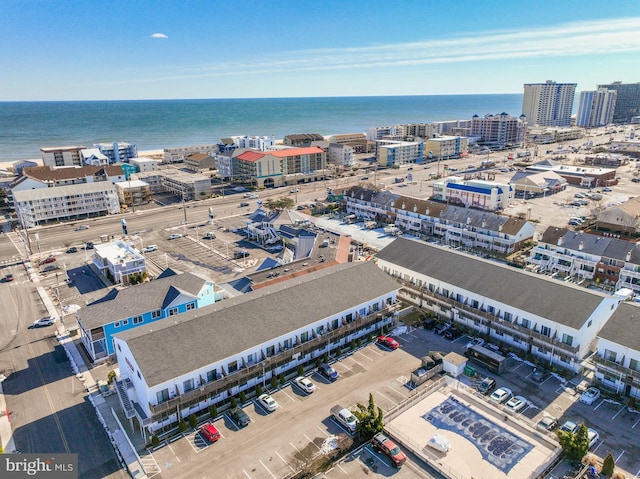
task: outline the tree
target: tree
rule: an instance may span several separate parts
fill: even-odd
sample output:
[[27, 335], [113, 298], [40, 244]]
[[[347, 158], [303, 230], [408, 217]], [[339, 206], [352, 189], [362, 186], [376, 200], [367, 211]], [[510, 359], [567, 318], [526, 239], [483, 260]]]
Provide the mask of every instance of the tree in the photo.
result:
[[373, 396], [370, 392], [368, 406], [365, 406], [360, 403], [356, 404], [357, 410], [353, 413], [358, 420], [356, 428], [356, 431], [361, 438], [365, 440], [369, 440], [376, 434], [383, 430], [383, 413], [381, 408], [375, 406]]
[[286, 209], [291, 209], [294, 205], [294, 200], [290, 197], [283, 197], [279, 199], [268, 199], [263, 205], [265, 208], [271, 211], [280, 211]]
[[610, 452], [605, 459], [603, 463], [602, 470], [602, 474], [606, 476], [612, 476], [614, 472], [615, 466], [615, 462], [613, 457]]
[[587, 427], [583, 424], [581, 424], [576, 433], [561, 430], [557, 430], [556, 433], [560, 444], [567, 456], [575, 460], [581, 460], [584, 455], [588, 452], [589, 443]]

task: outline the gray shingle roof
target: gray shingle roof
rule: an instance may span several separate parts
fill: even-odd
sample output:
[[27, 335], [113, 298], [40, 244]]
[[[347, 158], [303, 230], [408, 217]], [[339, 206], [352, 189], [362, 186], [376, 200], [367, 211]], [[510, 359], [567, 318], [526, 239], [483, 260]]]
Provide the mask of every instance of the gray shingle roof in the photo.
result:
[[372, 263], [348, 263], [324, 269], [205, 307], [123, 332], [115, 335], [127, 342], [149, 387], [157, 385], [199, 368], [212, 364], [300, 328], [381, 296], [397, 290], [399, 285]]
[[640, 351], [640, 335], [638, 332], [640, 325], [640, 306], [629, 303], [621, 303], [614, 313], [601, 330], [598, 336], [616, 343], [635, 351]]
[[575, 329], [580, 329], [605, 296], [599, 293], [534, 274], [422, 242], [402, 238], [398, 238], [378, 253], [378, 258], [456, 286], [463, 289], [503, 303]]
[[83, 327], [89, 329], [99, 327], [109, 323], [166, 307], [176, 296], [178, 292], [196, 296], [206, 282], [206, 280], [190, 273], [170, 276], [120, 290], [113, 290], [106, 297], [91, 304], [79, 311]]

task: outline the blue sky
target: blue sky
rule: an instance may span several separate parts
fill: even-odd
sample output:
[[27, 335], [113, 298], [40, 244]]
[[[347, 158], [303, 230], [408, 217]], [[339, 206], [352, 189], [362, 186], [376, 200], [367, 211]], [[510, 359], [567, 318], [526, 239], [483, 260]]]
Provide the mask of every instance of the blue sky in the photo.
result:
[[290, 1], [208, 0], [109, 0], [0, 0], [0, 101], [49, 100], [290, 97], [489, 93], [521, 93], [523, 83], [551, 80], [578, 83], [578, 91], [592, 89], [599, 83], [640, 81], [640, 0], [591, 1], [425, 0], [390, 2], [375, 0], [294, 0]]

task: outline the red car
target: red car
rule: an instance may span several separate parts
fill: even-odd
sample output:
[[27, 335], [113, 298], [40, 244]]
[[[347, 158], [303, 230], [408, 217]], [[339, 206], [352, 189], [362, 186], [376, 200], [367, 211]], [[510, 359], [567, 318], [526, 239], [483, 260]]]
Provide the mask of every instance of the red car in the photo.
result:
[[400, 467], [406, 462], [407, 458], [406, 456], [394, 442], [382, 433], [378, 433], [372, 438], [371, 443], [374, 449], [386, 455], [393, 463], [394, 467]]
[[219, 432], [213, 424], [209, 423], [204, 425], [200, 428], [200, 432], [203, 437], [207, 440], [212, 443], [217, 441], [221, 436]]
[[56, 258], [53, 256], [49, 256], [49, 257], [44, 259], [40, 261], [40, 265], [51, 263], [56, 261]]
[[390, 349], [394, 350], [398, 348], [399, 344], [396, 340], [391, 337], [387, 336], [379, 336], [377, 340], [378, 343], [383, 346]]

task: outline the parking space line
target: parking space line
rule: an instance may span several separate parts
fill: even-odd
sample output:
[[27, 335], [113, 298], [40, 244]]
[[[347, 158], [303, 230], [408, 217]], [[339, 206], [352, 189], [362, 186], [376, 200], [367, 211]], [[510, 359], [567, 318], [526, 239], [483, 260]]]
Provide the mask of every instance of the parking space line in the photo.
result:
[[512, 369], [512, 371], [516, 371], [519, 368], [524, 364], [525, 364], [523, 360], [522, 362], [519, 363], [517, 367], [516, 365], [516, 367]]
[[[319, 427], [321, 426], [317, 426], [317, 429], [321, 431], [326, 437], [329, 437], [330, 435], [329, 433], [321, 428]], [[305, 436], [306, 438], [306, 435]]]
[[295, 473], [296, 472], [294, 468], [289, 465], [287, 461], [276, 451], [278, 450], [274, 450], [274, 451], [279, 458], [288, 466], [291, 471]]
[[363, 449], [366, 449], [369, 454], [384, 465], [386, 466], [387, 464], [381, 459], [373, 448], [369, 446], [367, 446]]
[[[349, 358], [345, 358], [345, 360], [348, 359], [352, 361], [356, 364], [364, 369], [364, 366], [353, 358], [354, 357], [347, 357]], [[342, 365], [342, 362], [341, 363]]]
[[636, 424], [637, 426], [639, 422], [640, 424], [640, 419], [638, 419], [632, 426], [632, 428], [635, 428]]
[[299, 453], [301, 453], [300, 449], [297, 448], [294, 444], [290, 442], [290, 445]]
[[377, 395], [378, 394], [396, 406], [398, 403], [392, 400], [385, 395], [379, 391], [376, 391]]
[[612, 419], [614, 419], [622, 412], [626, 409], [626, 406], [623, 406], [613, 417], [612, 415]]
[[640, 468], [635, 475], [633, 479], [638, 479], [636, 478], [640, 477]]
[[318, 450], [321, 450], [321, 447], [314, 443], [313, 440], [312, 440], [305, 434], [304, 433], [304, 437], [312, 444], [318, 448]]
[[367, 348], [368, 350], [369, 351], [379, 356], [383, 356], [383, 353], [374, 349], [375, 348]]
[[291, 396], [283, 389], [282, 388], [281, 393], [282, 393], [288, 397], [291, 401], [295, 403], [296, 401], [296, 399]]
[[277, 478], [269, 469], [262, 461], [263, 460], [259, 460], [260, 463], [265, 469], [272, 477], [273, 479], [277, 479]]
[[340, 464], [336, 464], [336, 465], [344, 474], [349, 475], [346, 470], [341, 467]]
[[344, 363], [340, 362], [340, 365], [346, 369], [348, 370], [346, 371], [352, 372], [352, 369], [346, 366]]
[[247, 478], [251, 479], [251, 477], [243, 468], [243, 472], [247, 477]]
[[594, 411], [598, 409], [605, 401], [603, 399], [595, 408], [594, 406]]
[[[392, 383], [387, 386], [391, 389], [396, 393], [401, 395], [405, 399], [409, 397], [409, 395], [404, 393], [402, 390], [403, 389], [397, 389]], [[404, 385], [403, 386], [404, 388]]]
[[373, 363], [374, 360], [370, 358], [366, 355], [364, 353], [362, 349], [361, 350], [356, 353], [356, 354], [360, 354], [364, 357], [370, 361], [372, 361]]
[[616, 463], [618, 463], [621, 457], [624, 455], [625, 451], [624, 449], [615, 460]]

